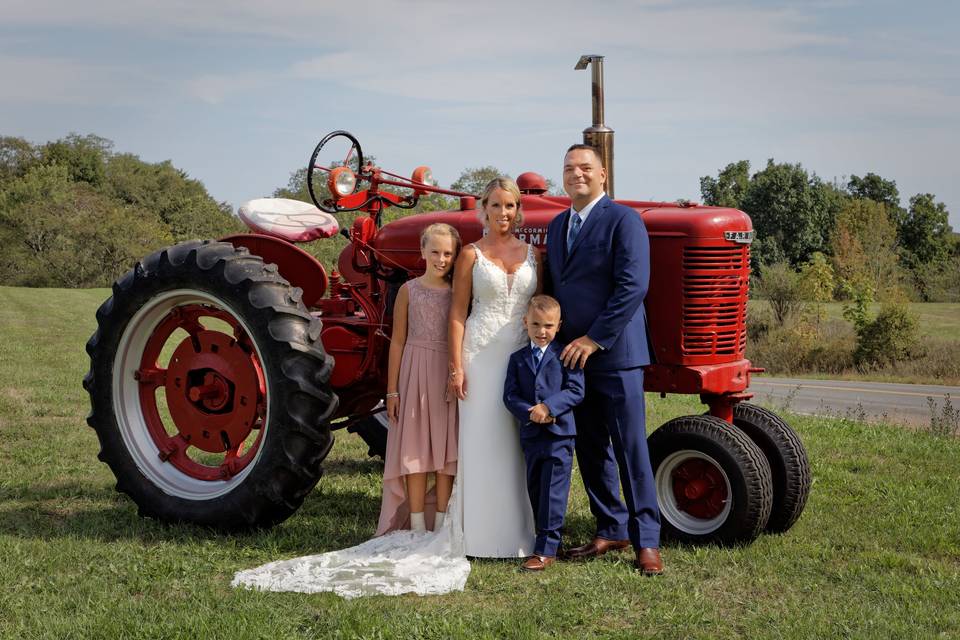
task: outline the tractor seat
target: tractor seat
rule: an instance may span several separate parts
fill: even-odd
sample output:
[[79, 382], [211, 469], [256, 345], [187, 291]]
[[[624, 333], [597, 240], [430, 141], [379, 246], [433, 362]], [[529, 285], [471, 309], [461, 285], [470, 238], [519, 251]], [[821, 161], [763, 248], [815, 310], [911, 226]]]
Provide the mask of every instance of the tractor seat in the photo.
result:
[[336, 218], [332, 215], [322, 211], [312, 204], [297, 200], [281, 198], [262, 198], [249, 201], [240, 206], [238, 215], [248, 227], [256, 232], [280, 238], [292, 243], [307, 242], [320, 238], [327, 238], [337, 234], [339, 227]]

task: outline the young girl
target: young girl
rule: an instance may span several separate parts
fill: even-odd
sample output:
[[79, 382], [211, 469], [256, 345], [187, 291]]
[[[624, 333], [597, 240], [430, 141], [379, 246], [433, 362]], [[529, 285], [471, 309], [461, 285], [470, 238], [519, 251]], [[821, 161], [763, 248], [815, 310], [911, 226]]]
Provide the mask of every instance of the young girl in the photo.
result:
[[[458, 231], [446, 224], [432, 224], [421, 234], [421, 251], [427, 265], [425, 274], [401, 286], [395, 304], [392, 342], [389, 353], [387, 411], [391, 424], [387, 437], [382, 506], [376, 536], [356, 546], [345, 549], [270, 563], [235, 575], [232, 585], [275, 591], [294, 591], [308, 593], [331, 591], [348, 598], [364, 595], [441, 594], [463, 590], [471, 570], [464, 552], [459, 513], [443, 526], [458, 465], [458, 408], [456, 396], [447, 394], [448, 362], [447, 332], [453, 266], [461, 245]], [[428, 526], [439, 533], [423, 536], [403, 529], [425, 530]], [[426, 492], [428, 474], [436, 474], [435, 489]]]
[[[392, 341], [390, 346], [387, 383], [386, 408], [391, 425], [387, 437], [382, 504], [377, 536], [396, 529], [410, 528], [415, 531], [436, 530], [442, 526], [457, 469], [458, 443], [457, 400], [446, 393], [448, 370], [447, 326], [451, 294], [452, 269], [460, 249], [461, 240], [457, 231], [448, 224], [436, 223], [427, 227], [421, 234], [421, 252], [427, 266], [423, 275], [404, 284], [399, 290], [394, 308]], [[435, 492], [427, 493], [427, 475], [435, 473]]]

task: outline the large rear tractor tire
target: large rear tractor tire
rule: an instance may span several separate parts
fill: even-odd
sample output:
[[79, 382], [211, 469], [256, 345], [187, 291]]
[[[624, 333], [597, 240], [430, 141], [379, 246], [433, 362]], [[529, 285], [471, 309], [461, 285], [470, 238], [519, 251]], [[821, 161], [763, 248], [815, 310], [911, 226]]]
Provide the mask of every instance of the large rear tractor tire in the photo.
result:
[[797, 433], [781, 418], [769, 410], [747, 403], [738, 403], [734, 408], [734, 424], [751, 438], [764, 453], [771, 467], [773, 486], [773, 504], [771, 514], [766, 526], [768, 532], [781, 533], [790, 529], [800, 516], [807, 501], [812, 481], [811, 469], [805, 449]]
[[743, 433], [725, 421], [709, 415], [679, 417], [667, 422], [650, 435], [648, 442], [661, 517], [661, 534], [663, 538], [698, 544], [715, 542], [724, 545], [744, 544], [754, 540], [763, 530], [770, 515], [773, 494], [770, 467], [762, 451]]
[[114, 284], [112, 294], [97, 311], [98, 328], [86, 345], [92, 363], [83, 383], [91, 398], [90, 424], [102, 444], [99, 458], [109, 466], [117, 479], [117, 490], [131, 496], [142, 516], [232, 530], [273, 526], [293, 514], [321, 476], [320, 464], [333, 444], [328, 421], [338, 402], [327, 384], [333, 366], [320, 341], [321, 322], [309, 314], [300, 299], [301, 292], [278, 274], [275, 266], [227, 242], [186, 242], [147, 256]]

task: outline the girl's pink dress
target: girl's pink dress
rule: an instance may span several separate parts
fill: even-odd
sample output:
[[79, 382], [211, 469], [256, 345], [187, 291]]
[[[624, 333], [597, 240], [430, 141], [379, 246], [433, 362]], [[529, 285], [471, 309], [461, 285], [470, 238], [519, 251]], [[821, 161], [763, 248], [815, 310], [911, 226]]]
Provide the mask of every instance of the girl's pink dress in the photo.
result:
[[[390, 426], [387, 439], [381, 511], [376, 536], [398, 529], [409, 528], [409, 509], [407, 504], [403, 476], [411, 473], [438, 472], [452, 476], [456, 475], [458, 452], [457, 400], [447, 393], [448, 361], [447, 328], [451, 295], [451, 288], [437, 289], [423, 285], [419, 278], [407, 281], [408, 303], [407, 333], [398, 379], [399, 405], [399, 422]], [[425, 510], [427, 525], [432, 528], [436, 500], [431, 490]]]

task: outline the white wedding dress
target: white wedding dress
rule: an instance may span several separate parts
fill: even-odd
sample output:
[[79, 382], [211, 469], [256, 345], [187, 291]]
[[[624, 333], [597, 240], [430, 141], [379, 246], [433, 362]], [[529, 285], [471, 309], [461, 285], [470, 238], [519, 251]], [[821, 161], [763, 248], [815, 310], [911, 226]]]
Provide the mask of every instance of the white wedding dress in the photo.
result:
[[236, 573], [231, 585], [263, 590], [307, 593], [332, 592], [349, 599], [361, 596], [413, 593], [420, 595], [436, 595], [463, 590], [470, 572], [470, 565], [464, 553], [462, 532], [463, 528], [458, 508], [458, 488], [456, 480], [448, 507], [448, 515], [439, 531], [419, 533], [408, 530], [398, 530], [343, 550], [279, 561]]
[[469, 397], [459, 405], [459, 466], [443, 527], [434, 532], [418, 533], [407, 530], [394, 531], [347, 549], [274, 562], [236, 573], [231, 586], [263, 590], [307, 593], [332, 592], [349, 599], [361, 596], [403, 594], [436, 595], [463, 590], [471, 569], [467, 557], [522, 557], [532, 554], [535, 534], [532, 510], [526, 490], [524, 462], [513, 417], [503, 406], [502, 395], [509, 355], [526, 341], [522, 318], [528, 301], [537, 288], [536, 265], [531, 246], [526, 261], [510, 276], [483, 256], [479, 248], [473, 270], [473, 309], [467, 320], [464, 341], [464, 361]]
[[488, 259], [475, 247], [477, 256], [472, 275], [472, 309], [465, 326], [463, 360], [468, 397], [459, 404], [459, 448], [458, 475], [460, 486], [465, 551], [468, 556], [501, 558], [530, 556], [533, 552], [535, 533], [534, 519], [526, 488], [525, 464], [515, 420], [503, 404], [503, 389], [510, 355], [525, 344], [527, 337], [522, 321], [529, 300], [537, 288], [536, 263], [532, 246], [528, 246], [527, 258], [514, 274], [509, 274]]

